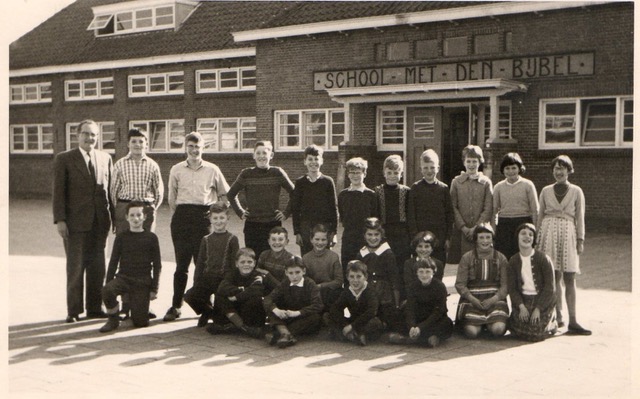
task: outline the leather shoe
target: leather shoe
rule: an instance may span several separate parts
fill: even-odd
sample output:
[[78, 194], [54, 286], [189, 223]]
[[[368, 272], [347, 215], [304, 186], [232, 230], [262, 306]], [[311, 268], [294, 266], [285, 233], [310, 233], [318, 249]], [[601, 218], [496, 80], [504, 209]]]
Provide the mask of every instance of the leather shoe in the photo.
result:
[[586, 329], [579, 325], [569, 325], [567, 333], [567, 335], [581, 335], [588, 336], [592, 334], [591, 330]]
[[77, 315], [68, 315], [66, 318], [65, 322], [68, 323], [73, 323], [79, 321], [79, 316]]
[[106, 318], [108, 317], [107, 313], [101, 310], [102, 311], [91, 311], [87, 312], [87, 319], [91, 319]]

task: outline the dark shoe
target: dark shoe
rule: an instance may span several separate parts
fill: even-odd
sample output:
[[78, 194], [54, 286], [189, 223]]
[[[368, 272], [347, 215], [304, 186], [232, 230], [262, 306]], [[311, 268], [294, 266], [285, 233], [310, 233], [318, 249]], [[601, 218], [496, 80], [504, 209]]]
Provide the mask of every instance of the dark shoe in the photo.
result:
[[103, 333], [110, 332], [118, 328], [120, 323], [119, 317], [120, 316], [116, 315], [115, 316], [111, 316], [109, 317], [107, 322], [104, 326], [100, 328], [99, 332]]
[[588, 336], [592, 334], [592, 332], [591, 331], [584, 328], [578, 324], [574, 325], [569, 325], [567, 333], [569, 335], [581, 335]]
[[165, 321], [173, 321], [180, 317], [181, 316], [181, 312], [180, 308], [170, 307], [165, 315], [163, 319]]
[[65, 322], [68, 323], [73, 323], [79, 321], [79, 316], [77, 315], [68, 315], [66, 318]]
[[284, 334], [276, 341], [276, 345], [280, 348], [282, 349], [293, 345], [297, 342], [295, 338], [290, 334]]
[[202, 328], [200, 327], [205, 327], [208, 323], [210, 319], [209, 314], [205, 312], [206, 313], [202, 313], [198, 320], [197, 325], [197, 327]]
[[108, 314], [101, 310], [102, 311], [95, 311], [87, 312], [87, 319], [91, 319], [106, 318], [108, 317]]
[[253, 338], [258, 338], [258, 339], [262, 337], [262, 329], [258, 327], [250, 326], [246, 326], [246, 325], [241, 328], [241, 329], [244, 333]]
[[149, 319], [153, 319], [157, 318], [157, 316], [155, 312], [151, 309], [149, 309], [148, 314]]
[[234, 327], [232, 323], [223, 324], [213, 323], [214, 324], [209, 324], [206, 328], [207, 332], [208, 332], [213, 335], [217, 335], [222, 334], [229, 333], [235, 330], [235, 325]]

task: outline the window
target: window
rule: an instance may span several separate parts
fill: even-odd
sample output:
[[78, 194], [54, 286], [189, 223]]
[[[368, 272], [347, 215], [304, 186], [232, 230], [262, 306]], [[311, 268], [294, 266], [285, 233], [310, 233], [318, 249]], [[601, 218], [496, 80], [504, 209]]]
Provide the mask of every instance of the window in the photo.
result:
[[[405, 121], [406, 117], [404, 108], [387, 108], [383, 109], [379, 109], [378, 116], [378, 146], [382, 149], [403, 149], [405, 125]], [[422, 130], [427, 128], [428, 121], [418, 121]]]
[[468, 41], [466, 35], [461, 37], [457, 37], [445, 38], [443, 42], [443, 50], [444, 56], [462, 56], [468, 54]]
[[[191, 5], [184, 2], [174, 5], [175, 0], [166, 2], [171, 3], [153, 7], [145, 6], [140, 5], [140, 8], [136, 8], [136, 2], [129, 2], [125, 3], [120, 6], [117, 5], [106, 8], [112, 11], [101, 12], [101, 10], [107, 10], [103, 7], [94, 7], [94, 17], [86, 30], [93, 30], [96, 36], [105, 36], [174, 28], [176, 27], [175, 19], [176, 11], [176, 7], [181, 9], [186, 7], [192, 9], [196, 5]], [[121, 9], [114, 12], [113, 7]]]
[[411, 51], [411, 42], [397, 42], [393, 43], [387, 43], [387, 60], [392, 61], [405, 60], [410, 59]]
[[256, 120], [253, 116], [249, 118], [210, 118], [198, 119], [197, 124], [197, 131], [201, 133], [205, 140], [205, 152], [229, 152], [252, 151], [256, 142]]
[[157, 96], [168, 95], [179, 95], [184, 94], [184, 72], [172, 72], [170, 73], [166, 73], [143, 75], [129, 75], [129, 97], [135, 97]]
[[42, 82], [38, 83], [17, 85], [10, 85], [10, 104], [48, 103], [52, 102], [51, 82]]
[[196, 71], [196, 89], [197, 93], [204, 93], [226, 91], [234, 91], [255, 90], [256, 86], [256, 69], [254, 65], [247, 67], [243, 67], [219, 69], [201, 70]]
[[488, 34], [476, 35], [474, 38], [474, 54], [484, 54], [499, 53], [501, 49], [500, 46], [500, 35], [496, 33], [494, 34]]
[[71, 80], [65, 81], [65, 100], [70, 101], [96, 100], [103, 99], [113, 99], [114, 95], [113, 78], [108, 78], [77, 80]]
[[616, 147], [631, 146], [633, 139], [633, 100], [629, 97], [611, 97], [607, 98], [592, 98], [545, 100], [541, 100], [540, 131], [540, 148]]
[[11, 136], [10, 137], [11, 153], [53, 153], [53, 124], [26, 124], [24, 125], [10, 125]]
[[415, 43], [416, 47], [415, 51], [416, 55], [416, 59], [425, 59], [436, 58], [438, 55], [438, 39], [432, 39], [430, 40], [420, 40]]
[[[511, 139], [511, 103], [503, 103], [499, 105], [498, 124], [498, 134], [497, 138], [502, 139]], [[484, 142], [490, 138], [490, 116], [491, 108], [487, 105], [484, 106], [480, 105], [478, 112], [480, 118], [483, 118], [483, 126]]]
[[[99, 128], [100, 133], [96, 145], [97, 149], [110, 153], [115, 153], [115, 122], [96, 122]], [[78, 145], [77, 129], [79, 122], [72, 122], [66, 124], [66, 146], [67, 150], [77, 147]]]
[[337, 149], [338, 145], [345, 139], [345, 116], [343, 110], [321, 109], [319, 110], [276, 111], [275, 116], [275, 127], [276, 145], [277, 149], [302, 150], [311, 144], [315, 144], [326, 149]]
[[185, 135], [184, 120], [160, 120], [158, 121], [130, 121], [130, 128], [135, 128], [144, 129], [149, 134], [149, 152], [182, 152], [184, 149], [184, 139]]

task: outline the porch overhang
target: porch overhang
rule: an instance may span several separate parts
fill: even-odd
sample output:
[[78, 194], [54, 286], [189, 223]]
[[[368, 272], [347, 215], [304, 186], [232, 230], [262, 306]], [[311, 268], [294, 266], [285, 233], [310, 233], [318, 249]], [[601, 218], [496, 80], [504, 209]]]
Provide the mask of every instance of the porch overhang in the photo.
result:
[[327, 93], [333, 101], [344, 104], [411, 101], [475, 98], [494, 98], [512, 92], [527, 92], [527, 85], [517, 81], [506, 79], [484, 79], [484, 80], [444, 82], [419, 84], [369, 86], [364, 87], [346, 88], [326, 89]]

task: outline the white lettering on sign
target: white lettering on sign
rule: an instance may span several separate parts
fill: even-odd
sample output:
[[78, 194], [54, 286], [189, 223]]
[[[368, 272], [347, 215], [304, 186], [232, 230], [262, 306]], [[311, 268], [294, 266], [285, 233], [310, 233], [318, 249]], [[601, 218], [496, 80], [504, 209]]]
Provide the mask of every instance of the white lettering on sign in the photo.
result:
[[594, 75], [594, 53], [571, 54], [523, 57], [493, 60], [483, 60], [453, 63], [384, 68], [377, 68], [320, 72], [314, 73], [314, 90], [319, 90], [387, 85], [420, 84], [453, 81], [469, 81], [501, 78], [506, 79], [524, 79], [553, 77]]

